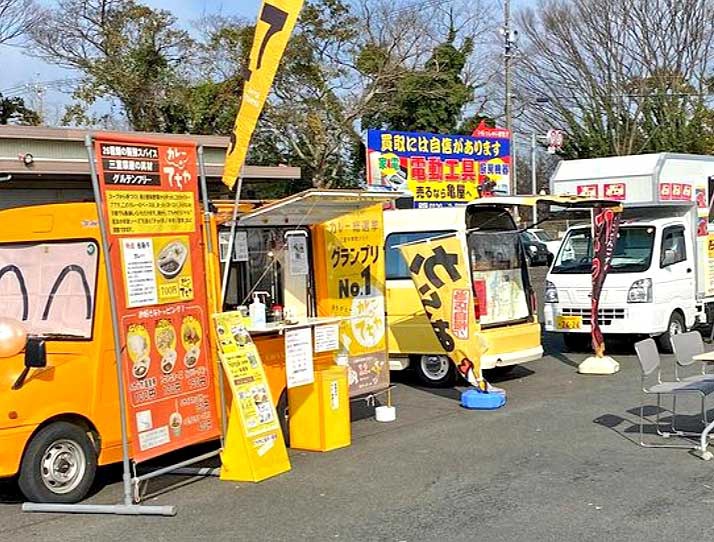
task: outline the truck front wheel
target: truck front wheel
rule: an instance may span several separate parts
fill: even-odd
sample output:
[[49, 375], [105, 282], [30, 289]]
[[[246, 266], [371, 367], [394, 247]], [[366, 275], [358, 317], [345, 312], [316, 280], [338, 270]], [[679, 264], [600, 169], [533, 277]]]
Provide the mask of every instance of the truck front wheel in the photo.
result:
[[21, 491], [29, 501], [42, 503], [75, 503], [81, 501], [88, 493], [94, 481], [97, 468], [97, 452], [85, 429], [68, 422], [55, 422], [41, 429], [31, 440], [24, 454], [21, 465], [18, 483]]
[[672, 336], [686, 332], [686, 325], [683, 317], [680, 313], [675, 311], [670, 317], [666, 332], [658, 337], [659, 346], [661, 351], [667, 353], [673, 353]]

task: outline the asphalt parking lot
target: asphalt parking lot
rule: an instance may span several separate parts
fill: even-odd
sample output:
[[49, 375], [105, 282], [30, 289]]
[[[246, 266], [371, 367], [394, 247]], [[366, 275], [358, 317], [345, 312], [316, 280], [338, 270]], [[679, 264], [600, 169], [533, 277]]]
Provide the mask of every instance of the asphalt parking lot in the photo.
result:
[[[379, 424], [361, 406], [365, 416], [353, 422], [353, 446], [326, 454], [291, 452], [292, 472], [258, 484], [235, 484], [212, 479], [186, 480], [170, 476], [161, 482], [183, 484], [148, 501], [178, 506], [176, 518], [116, 517], [22, 514], [12, 485], [0, 484], [0, 540], [270, 540], [449, 541], [654, 540], [709, 539], [713, 536], [710, 515], [714, 509], [714, 461], [707, 463], [684, 450], [655, 450], [638, 447], [639, 368], [636, 359], [627, 345], [615, 345], [611, 350], [623, 369], [617, 375], [600, 377], [577, 375], [576, 366], [587, 354], [562, 354], [560, 340], [549, 337], [544, 342], [547, 354], [543, 359], [520, 367], [496, 383], [508, 392], [508, 404], [494, 412], [466, 411], [458, 406], [459, 389], [431, 390], [417, 387], [407, 376], [398, 378], [394, 395], [398, 419], [392, 424]], [[91, 502], [113, 503], [121, 497], [121, 487], [116, 469], [109, 469]], [[670, 371], [674, 360], [663, 355], [663, 366]], [[696, 411], [695, 401], [684, 406]]]

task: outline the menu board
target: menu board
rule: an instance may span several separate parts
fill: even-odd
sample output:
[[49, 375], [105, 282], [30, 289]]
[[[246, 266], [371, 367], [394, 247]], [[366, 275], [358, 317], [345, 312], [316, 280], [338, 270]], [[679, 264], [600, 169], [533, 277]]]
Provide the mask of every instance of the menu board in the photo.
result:
[[350, 393], [351, 397], [385, 389], [389, 386], [389, 371], [386, 344], [386, 329], [384, 296], [385, 276], [382, 211], [381, 204], [345, 215], [320, 225], [317, 230], [323, 241], [325, 257], [320, 264], [326, 280], [318, 281], [318, 307], [321, 316], [332, 316], [345, 318], [340, 324], [338, 360], [347, 358]]
[[208, 330], [208, 310], [201, 233], [199, 225], [198, 181], [195, 143], [119, 136], [95, 137], [95, 155], [104, 216], [108, 227], [109, 252], [116, 291], [122, 353], [121, 365], [124, 373], [133, 460], [139, 462], [199, 442], [215, 438], [220, 435]]
[[218, 340], [219, 354], [232, 391], [245, 433], [247, 437], [260, 437], [253, 441], [259, 455], [263, 455], [261, 447], [274, 440], [266, 437], [265, 433], [279, 429], [279, 423], [259, 353], [246, 328], [246, 319], [237, 311], [213, 314]]

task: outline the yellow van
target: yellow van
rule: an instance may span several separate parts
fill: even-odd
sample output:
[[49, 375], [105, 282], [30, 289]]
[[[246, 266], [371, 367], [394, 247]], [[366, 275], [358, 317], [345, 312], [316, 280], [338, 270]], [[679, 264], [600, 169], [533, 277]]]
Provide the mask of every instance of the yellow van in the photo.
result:
[[453, 232], [460, 233], [468, 251], [474, 292], [478, 300], [479, 325], [488, 349], [482, 360], [482, 368], [507, 371], [516, 365], [542, 358], [541, 329], [537, 317], [535, 294], [530, 281], [526, 259], [515, 222], [506, 205], [491, 204], [485, 199], [464, 206], [447, 208], [390, 210], [384, 213], [384, 229], [385, 235], [388, 342], [391, 370], [413, 369], [421, 383], [435, 387], [452, 385], [456, 379], [456, 370], [436, 339], [411, 279], [406, 265], [397, 247], [402, 244]]

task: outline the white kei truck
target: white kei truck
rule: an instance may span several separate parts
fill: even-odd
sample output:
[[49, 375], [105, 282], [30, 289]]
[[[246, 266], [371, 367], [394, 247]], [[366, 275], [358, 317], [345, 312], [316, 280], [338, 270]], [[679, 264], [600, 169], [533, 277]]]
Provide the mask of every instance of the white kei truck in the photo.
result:
[[[645, 336], [657, 337], [661, 351], [672, 352], [670, 336], [714, 321], [714, 225], [710, 222], [714, 181], [714, 156], [660, 153], [562, 161], [551, 179], [551, 193], [555, 195], [583, 195], [622, 201], [624, 209], [610, 270], [601, 293], [598, 321], [604, 334], [628, 336], [635, 340]], [[591, 226], [576, 226], [569, 229], [547, 274], [544, 295], [545, 331], [561, 333], [567, 349], [582, 350], [589, 344], [591, 327], [591, 267], [593, 251]]]

